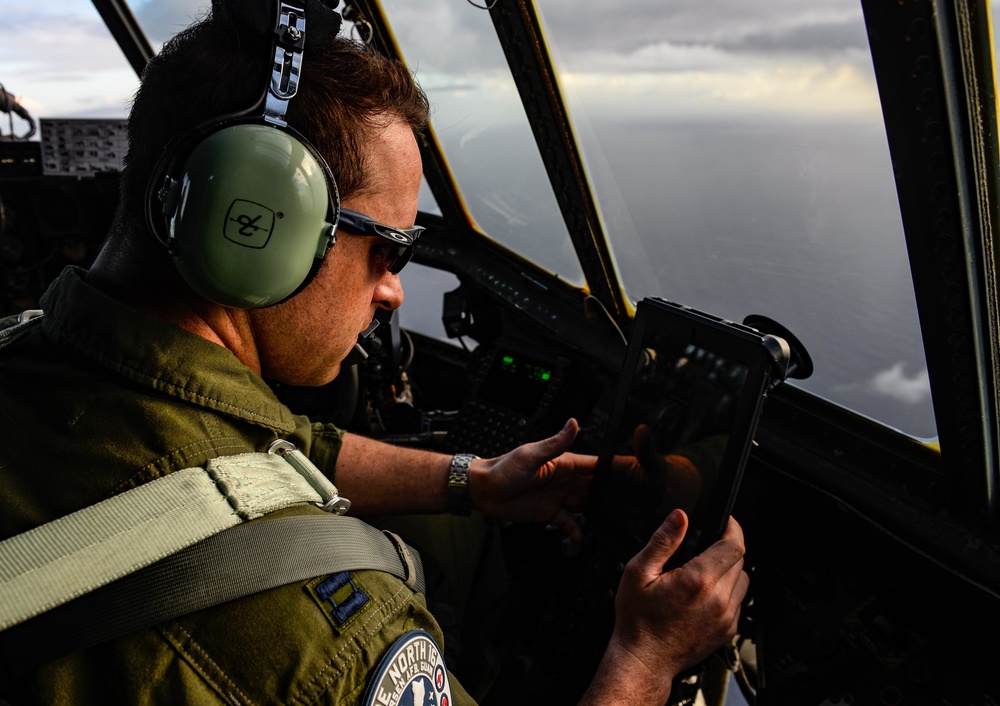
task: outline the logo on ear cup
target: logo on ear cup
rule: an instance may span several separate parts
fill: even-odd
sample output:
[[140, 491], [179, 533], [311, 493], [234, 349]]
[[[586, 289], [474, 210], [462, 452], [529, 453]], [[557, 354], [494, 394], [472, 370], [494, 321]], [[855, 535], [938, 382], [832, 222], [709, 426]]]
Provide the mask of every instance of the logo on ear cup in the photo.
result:
[[165, 217], [175, 264], [186, 283], [203, 297], [227, 307], [256, 308], [273, 305], [296, 293], [315, 273], [333, 241], [332, 234], [340, 212], [336, 186], [322, 157], [293, 131], [254, 123], [224, 124], [198, 142], [168, 178], [179, 186], [174, 208]]
[[274, 211], [259, 203], [241, 199], [235, 199], [231, 204], [226, 214], [224, 229], [225, 238], [239, 245], [252, 248], [264, 248], [273, 232], [275, 217]]

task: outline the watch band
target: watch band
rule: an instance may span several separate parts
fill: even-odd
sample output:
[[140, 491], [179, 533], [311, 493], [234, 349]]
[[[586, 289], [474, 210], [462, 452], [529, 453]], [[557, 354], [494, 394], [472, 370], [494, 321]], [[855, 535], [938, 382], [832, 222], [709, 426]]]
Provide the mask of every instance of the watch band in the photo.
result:
[[480, 457], [472, 454], [459, 453], [454, 455], [451, 461], [448, 482], [448, 508], [451, 513], [457, 515], [469, 515], [470, 511], [468, 486], [469, 478], [469, 470], [471, 461]]

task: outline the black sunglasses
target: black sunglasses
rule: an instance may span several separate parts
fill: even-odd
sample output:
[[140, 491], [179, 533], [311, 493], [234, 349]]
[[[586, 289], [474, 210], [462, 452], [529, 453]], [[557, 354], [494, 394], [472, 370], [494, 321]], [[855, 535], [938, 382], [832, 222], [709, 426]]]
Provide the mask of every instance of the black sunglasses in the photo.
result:
[[341, 208], [337, 227], [358, 235], [366, 235], [379, 237], [390, 242], [393, 246], [390, 252], [387, 268], [390, 273], [397, 274], [411, 258], [416, 240], [425, 229], [421, 226], [414, 226], [402, 229], [388, 226], [375, 221], [365, 214], [347, 209]]

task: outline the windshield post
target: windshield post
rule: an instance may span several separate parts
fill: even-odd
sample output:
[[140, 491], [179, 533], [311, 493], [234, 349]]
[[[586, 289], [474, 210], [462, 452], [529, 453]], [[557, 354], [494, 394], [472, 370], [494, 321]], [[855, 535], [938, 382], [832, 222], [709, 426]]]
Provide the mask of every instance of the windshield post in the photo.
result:
[[601, 216], [589, 182], [552, 60], [549, 54], [539, 16], [532, 2], [494, 4], [490, 13], [523, 104], [576, 252], [593, 295], [600, 300], [620, 327], [629, 327], [630, 308], [626, 301], [606, 238]]

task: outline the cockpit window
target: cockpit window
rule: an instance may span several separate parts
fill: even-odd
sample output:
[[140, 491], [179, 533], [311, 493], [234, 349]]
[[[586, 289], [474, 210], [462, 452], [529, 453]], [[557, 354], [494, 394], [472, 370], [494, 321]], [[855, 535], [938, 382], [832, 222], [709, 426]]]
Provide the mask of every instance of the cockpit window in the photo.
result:
[[[13, 95], [34, 121], [44, 118], [122, 118], [126, 114], [128, 102], [138, 85], [138, 78], [89, 0], [64, 0], [56, 4], [20, 1], [3, 3], [3, 21], [0, 25], [0, 83], [9, 94]], [[12, 126], [15, 136], [24, 136], [28, 128], [16, 114], [3, 113], [0, 134], [9, 135]]]
[[802, 340], [815, 361], [815, 373], [801, 387], [919, 438], [936, 436], [928, 379], [889, 154], [861, 7], [856, 0], [749, 0], [703, 3], [657, 2], [623, 3], [602, 20], [572, 0], [538, 3], [626, 291], [633, 300], [654, 294], [740, 322], [747, 314], [763, 314], [781, 322]]
[[524, 111], [488, 12], [467, 2], [451, 0], [382, 0], [381, 4], [403, 56], [431, 100], [433, 127], [467, 208], [482, 231], [505, 246], [575, 285], [584, 285], [584, 277], [549, 182]]

